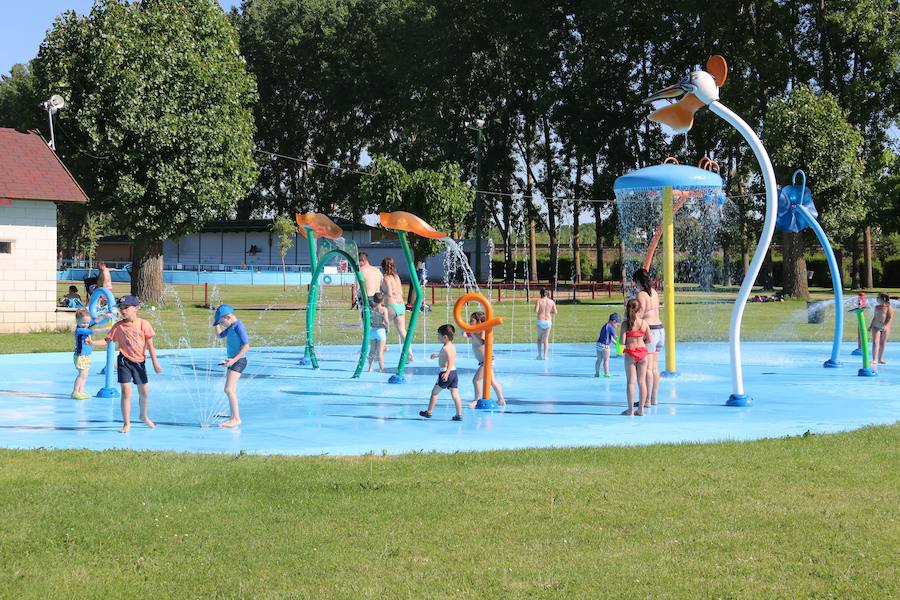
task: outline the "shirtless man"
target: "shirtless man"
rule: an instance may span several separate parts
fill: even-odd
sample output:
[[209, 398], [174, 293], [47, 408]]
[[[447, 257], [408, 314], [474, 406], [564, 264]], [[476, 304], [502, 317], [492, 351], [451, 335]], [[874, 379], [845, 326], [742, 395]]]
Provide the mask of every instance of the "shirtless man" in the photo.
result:
[[537, 300], [535, 308], [537, 328], [537, 346], [538, 354], [536, 358], [539, 360], [547, 358], [549, 342], [549, 337], [552, 326], [552, 315], [557, 313], [556, 304], [551, 298], [547, 297], [547, 290], [543, 287], [540, 291], [540, 298]]
[[97, 264], [99, 273], [96, 284], [98, 288], [105, 288], [112, 291], [112, 283], [110, 271], [104, 261], [100, 260]]
[[[359, 252], [359, 268], [365, 284], [367, 297], [370, 307], [373, 306], [373, 295], [381, 290], [383, 278], [381, 271], [369, 263], [368, 256], [366, 252]], [[360, 295], [357, 284], [354, 282], [352, 295], [354, 306]]]
[[658, 390], [660, 382], [659, 359], [659, 354], [664, 344], [665, 334], [660, 317], [660, 301], [658, 292], [653, 288], [649, 272], [642, 268], [634, 272], [633, 281], [639, 289], [636, 298], [641, 306], [640, 318], [647, 322], [650, 332], [650, 341], [647, 345], [648, 355], [648, 362], [646, 372], [646, 388], [648, 392], [648, 403], [653, 406], [658, 404]]

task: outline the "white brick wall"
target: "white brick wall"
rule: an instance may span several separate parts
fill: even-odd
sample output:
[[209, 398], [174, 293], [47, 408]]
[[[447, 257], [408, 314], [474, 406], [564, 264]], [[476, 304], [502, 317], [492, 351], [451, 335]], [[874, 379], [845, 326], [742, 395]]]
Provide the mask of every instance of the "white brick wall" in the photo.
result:
[[16, 200], [9, 206], [0, 207], [0, 241], [13, 241], [12, 254], [0, 254], [0, 333], [15, 333], [43, 329], [53, 329], [62, 325], [67, 326], [72, 316], [64, 314], [67, 319], [59, 319], [56, 310], [56, 251], [57, 219], [56, 206], [54, 202]]

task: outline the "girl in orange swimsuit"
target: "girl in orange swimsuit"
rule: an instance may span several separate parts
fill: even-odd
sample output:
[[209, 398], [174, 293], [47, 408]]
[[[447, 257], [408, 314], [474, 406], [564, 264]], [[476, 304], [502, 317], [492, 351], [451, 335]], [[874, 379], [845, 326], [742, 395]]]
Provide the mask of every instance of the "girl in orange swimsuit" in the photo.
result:
[[[644, 409], [648, 402], [648, 391], [646, 379], [647, 359], [648, 350], [646, 344], [650, 339], [650, 332], [648, 324], [640, 318], [641, 310], [641, 304], [637, 299], [628, 300], [625, 311], [626, 317], [622, 324], [620, 338], [624, 340], [625, 349], [624, 355], [627, 383], [627, 394], [628, 408], [621, 414], [643, 416]], [[634, 411], [634, 391], [635, 381], [637, 381], [639, 392], [638, 410]]]

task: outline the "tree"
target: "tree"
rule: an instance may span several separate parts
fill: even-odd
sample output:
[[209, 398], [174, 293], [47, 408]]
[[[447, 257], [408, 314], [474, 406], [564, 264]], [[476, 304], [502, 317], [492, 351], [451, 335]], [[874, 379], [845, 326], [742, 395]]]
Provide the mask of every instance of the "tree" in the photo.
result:
[[40, 118], [39, 100], [35, 87], [34, 75], [29, 64], [15, 64], [8, 75], [0, 75], [0, 127], [10, 127], [24, 129], [36, 129], [41, 123]]
[[[817, 96], [807, 85], [797, 85], [787, 97], [773, 102], [766, 116], [765, 141], [779, 181], [788, 182], [794, 170], [800, 168], [806, 173], [808, 185], [813, 192], [820, 223], [830, 237], [840, 239], [857, 231], [866, 214], [863, 166], [859, 158], [863, 137], [846, 119], [846, 115], [831, 94], [824, 93]], [[808, 299], [804, 233], [783, 233], [784, 251], [784, 291], [786, 295]]]
[[[457, 163], [444, 163], [438, 170], [419, 169], [410, 174], [396, 161], [383, 157], [376, 157], [368, 170], [369, 176], [361, 178], [360, 199], [374, 212], [403, 210], [419, 216], [437, 230], [452, 233], [467, 214], [472, 211], [475, 191], [460, 179], [461, 169]], [[410, 241], [415, 255], [423, 259], [438, 253], [441, 249], [440, 241], [413, 236]]]
[[286, 289], [286, 269], [285, 258], [288, 252], [294, 243], [297, 231], [297, 227], [294, 221], [284, 216], [279, 216], [273, 221], [272, 230], [277, 236], [279, 243], [279, 252], [282, 264], [283, 272], [283, 289]]
[[42, 94], [59, 93], [67, 100], [67, 108], [58, 114], [60, 127], [67, 132], [79, 160], [67, 160], [70, 169], [88, 191], [93, 206], [113, 217], [116, 228], [134, 240], [132, 292], [147, 301], [159, 302], [162, 295], [162, 240], [195, 232], [208, 220], [229, 213], [254, 183], [256, 170], [252, 155], [254, 132], [251, 108], [256, 97], [255, 84], [238, 52], [237, 34], [214, 0], [148, 0], [127, 4], [111, 0], [99, 0], [88, 17], [79, 17], [71, 11], [58, 17], [41, 46], [33, 67]]

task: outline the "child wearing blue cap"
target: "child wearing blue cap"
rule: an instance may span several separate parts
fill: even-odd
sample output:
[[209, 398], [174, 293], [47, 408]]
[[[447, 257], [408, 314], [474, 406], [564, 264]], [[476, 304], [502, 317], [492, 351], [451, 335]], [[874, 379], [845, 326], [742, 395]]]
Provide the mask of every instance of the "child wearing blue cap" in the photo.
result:
[[220, 428], [230, 428], [238, 426], [241, 422], [238, 405], [237, 386], [238, 381], [247, 364], [246, 355], [250, 348], [249, 337], [243, 323], [236, 317], [234, 308], [226, 304], [222, 304], [216, 310], [213, 326], [219, 338], [226, 338], [226, 343], [228, 358], [221, 364], [227, 367], [226, 381], [224, 391], [229, 399], [231, 415], [229, 419], [219, 425]]
[[600, 378], [600, 368], [602, 363], [604, 371], [603, 378], [610, 378], [609, 364], [610, 354], [610, 346], [616, 342], [616, 324], [620, 323], [621, 319], [617, 312], [610, 314], [608, 322], [602, 328], [595, 345], [597, 354], [595, 365], [595, 377]]

